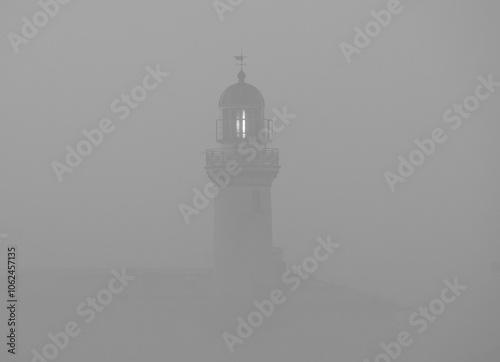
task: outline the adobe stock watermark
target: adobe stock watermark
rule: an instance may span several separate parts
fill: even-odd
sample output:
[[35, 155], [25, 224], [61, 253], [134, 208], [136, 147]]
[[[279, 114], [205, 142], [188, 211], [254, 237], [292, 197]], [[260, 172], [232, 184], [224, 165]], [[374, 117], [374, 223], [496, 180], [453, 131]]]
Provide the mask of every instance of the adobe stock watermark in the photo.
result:
[[[373, 20], [367, 22], [364, 27], [364, 31], [357, 26], [353, 29], [355, 33], [353, 41], [354, 45], [344, 42], [340, 43], [340, 48], [348, 64], [352, 63], [352, 56], [355, 54], [361, 54], [362, 50], [366, 48], [371, 43], [372, 39], [377, 38], [381, 33], [383, 28], [387, 28], [391, 23], [393, 19], [393, 16], [400, 14], [404, 8], [400, 1], [401, 0], [390, 0], [387, 4], [387, 9], [383, 9], [378, 12], [373, 10], [369, 13], [372, 16]], [[407, 0], [411, 2], [413, 0]]]
[[236, 7], [240, 6], [243, 2], [243, 0], [214, 0], [212, 4], [221, 22], [225, 21], [224, 20], [224, 15], [227, 11], [232, 12], [234, 11]]
[[[16, 356], [18, 350], [19, 328], [18, 318], [19, 316], [19, 311], [18, 306], [20, 302], [19, 299], [18, 287], [19, 279], [17, 270], [19, 266], [18, 261], [18, 247], [14, 243], [7, 246], [7, 276], [6, 299], [6, 309], [8, 310], [7, 329], [7, 340], [6, 344], [8, 347], [7, 352], [12, 356]], [[6, 238], [8, 235], [4, 234]]]
[[[94, 148], [99, 146], [104, 140], [104, 135], [110, 135], [116, 128], [113, 122], [110, 118], [102, 118], [99, 122], [98, 127], [88, 130], [84, 129], [82, 132], [84, 138], [78, 142], [75, 148], [66, 145], [66, 165], [56, 161], [51, 162], [51, 166], [59, 182], [63, 182], [63, 175], [67, 173], [72, 173], [82, 162], [84, 157], [88, 157], [93, 152]], [[110, 106], [111, 112], [118, 116], [119, 120], [126, 120], [133, 110], [137, 109], [141, 103], [145, 101], [151, 91], [156, 89], [170, 73], [166, 73], [160, 70], [160, 65], [156, 65], [155, 70], [149, 66], [146, 67], [146, 75], [143, 77], [142, 84], [134, 87], [130, 93], [123, 94], [112, 102]]]
[[[410, 326], [415, 327], [418, 334], [425, 332], [431, 323], [435, 322], [439, 316], [443, 313], [450, 304], [456, 301], [457, 297], [461, 295], [463, 291], [469, 288], [465, 285], [460, 285], [455, 277], [453, 283], [446, 279], [444, 282], [445, 286], [441, 291], [440, 296], [430, 301], [426, 307], [420, 307], [417, 312], [412, 313], [409, 317], [408, 322]], [[402, 331], [397, 335], [396, 340], [388, 343], [381, 343], [380, 346], [383, 352], [379, 353], [373, 360], [375, 362], [392, 362], [402, 355], [403, 348], [410, 346], [414, 341], [410, 332]], [[362, 362], [371, 362], [367, 358]]]
[[[217, 182], [210, 181], [205, 184], [202, 192], [196, 187], [192, 189], [194, 195], [192, 201], [192, 206], [182, 203], [177, 206], [186, 224], [190, 225], [192, 215], [199, 215], [201, 210], [205, 209], [210, 204], [210, 199], [214, 199], [219, 193], [220, 189], [224, 189], [229, 185], [231, 178], [240, 174], [243, 170], [237, 160], [231, 160], [226, 163], [226, 171], [222, 170], [218, 174], [212, 171], [208, 171], [211, 179]], [[237, 150], [238, 154], [242, 156], [248, 156], [245, 161], [252, 162], [257, 156], [257, 152], [265, 149], [262, 132], [256, 137], [249, 137], [248, 140], [244, 140], [238, 145]], [[273, 111], [275, 115], [271, 119], [273, 122], [273, 130], [274, 134], [282, 132], [290, 124], [290, 120], [297, 117], [293, 114], [288, 114], [286, 105], [281, 112], [274, 107]], [[274, 123], [279, 119], [282, 123], [279, 127]]]
[[[100, 313], [113, 301], [113, 296], [122, 293], [125, 287], [129, 286], [129, 282], [134, 280], [136, 276], [127, 275], [123, 266], [121, 274], [115, 270], [112, 270], [111, 273], [114, 277], [109, 280], [107, 288], [101, 289], [98, 291], [95, 297], [89, 297], [83, 302], [76, 307], [76, 314], [80, 317], [88, 317], [84, 320], [87, 325], [96, 319], [96, 312]], [[56, 359], [59, 353], [67, 348], [70, 342], [70, 338], [76, 338], [82, 331], [77, 322], [73, 321], [69, 321], [65, 326], [63, 331], [55, 333], [48, 333], [47, 337], [52, 343], [48, 343], [41, 349], [41, 353], [34, 349], [31, 350], [33, 356], [31, 362], [46, 362]]]
[[[263, 325], [264, 321], [270, 318], [273, 314], [277, 306], [284, 304], [287, 299], [285, 292], [281, 289], [275, 289], [270, 292], [269, 299], [265, 299], [261, 302], [256, 300], [252, 303], [255, 308], [244, 320], [240, 315], [237, 319], [236, 335], [225, 331], [222, 336], [230, 353], [232, 354], [236, 351], [234, 348], [236, 344], [241, 344], [253, 334], [255, 329]], [[299, 289], [301, 282], [309, 278], [311, 274], [317, 271], [320, 262], [326, 261], [341, 245], [332, 242], [329, 234], [326, 241], [319, 237], [316, 240], [318, 244], [313, 251], [313, 255], [305, 258], [300, 265], [292, 265], [292, 267], [283, 273], [281, 280], [292, 291]]]
[[[443, 128], [435, 128], [431, 133], [431, 137], [420, 140], [416, 138], [414, 142], [417, 148], [410, 153], [407, 160], [403, 155], [398, 155], [399, 165], [397, 169], [397, 174], [386, 170], [383, 175], [392, 193], [396, 190], [395, 185], [404, 182], [415, 172], [416, 168], [422, 165], [426, 159], [434, 154], [438, 145], [442, 144], [447, 141], [448, 137]], [[486, 80], [483, 76], [478, 77], [479, 84], [477, 86], [473, 95], [467, 96], [460, 105], [456, 103], [444, 112], [443, 117], [444, 122], [454, 124], [450, 127], [454, 130], [460, 129], [464, 119], [469, 119], [473, 113], [479, 109], [481, 102], [489, 99], [500, 85], [500, 82], [493, 81], [493, 75], [491, 73]]]
[[38, 4], [41, 10], [37, 11], [32, 15], [31, 20], [26, 17], [21, 18], [22, 25], [21, 26], [21, 35], [10, 31], [7, 36], [16, 55], [20, 52], [20, 47], [22, 44], [26, 45], [31, 40], [35, 38], [41, 29], [47, 26], [52, 18], [59, 14], [61, 7], [60, 5], [67, 5], [71, 0], [39, 0]]

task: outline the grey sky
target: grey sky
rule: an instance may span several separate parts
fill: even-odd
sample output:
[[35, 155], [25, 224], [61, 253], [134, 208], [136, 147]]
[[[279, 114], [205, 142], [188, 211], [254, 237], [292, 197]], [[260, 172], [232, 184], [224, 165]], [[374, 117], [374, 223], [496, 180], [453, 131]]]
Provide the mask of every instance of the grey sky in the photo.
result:
[[[438, 285], [444, 275], [467, 275], [471, 282], [490, 283], [489, 263], [500, 258], [498, 189], [500, 170], [497, 166], [500, 92], [495, 93], [459, 130], [452, 132], [442, 119], [443, 111], [473, 93], [479, 75], [500, 77], [498, 40], [500, 7], [493, 1], [402, 1], [404, 11], [348, 65], [338, 47], [342, 41], [353, 43], [354, 26], [362, 26], [370, 19], [369, 11], [385, 8], [387, 1], [246, 1], [220, 23], [210, 1], [110, 0], [103, 2], [72, 1], [16, 56], [5, 34], [20, 31], [22, 15], [29, 17], [39, 8], [35, 1], [0, 4], [1, 98], [0, 162], [2, 169], [0, 200], [0, 230], [20, 245], [20, 261], [24, 267], [108, 267], [122, 265], [142, 267], [194, 266], [211, 265], [212, 233], [211, 205], [186, 226], [176, 206], [192, 201], [192, 188], [206, 184], [203, 150], [215, 147], [215, 121], [219, 96], [226, 87], [237, 82], [234, 56], [243, 48], [247, 56], [247, 81], [260, 89], [266, 99], [267, 115], [284, 106], [297, 117], [271, 146], [280, 148], [282, 167], [273, 187], [274, 242], [284, 248], [287, 261], [298, 261], [308, 254], [316, 236], [332, 233], [343, 246], [342, 254], [322, 269], [319, 276], [409, 303], [418, 299], [422, 292], [432, 295], [429, 285]], [[126, 121], [115, 121], [117, 129], [61, 184], [50, 168], [51, 161], [63, 162], [66, 145], [75, 146], [84, 128], [95, 128], [102, 117], [118, 118], [108, 110], [112, 101], [141, 82], [146, 66], [160, 64], [170, 75]], [[387, 170], [395, 172], [398, 154], [406, 157], [414, 148], [413, 139], [428, 137], [436, 126], [446, 129], [450, 138], [392, 195], [382, 175]]]

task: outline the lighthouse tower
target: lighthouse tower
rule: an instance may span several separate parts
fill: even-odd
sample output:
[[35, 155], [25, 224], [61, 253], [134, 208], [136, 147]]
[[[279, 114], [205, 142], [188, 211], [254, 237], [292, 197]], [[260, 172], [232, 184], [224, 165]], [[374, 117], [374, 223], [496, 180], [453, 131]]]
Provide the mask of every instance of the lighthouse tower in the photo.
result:
[[[227, 88], [222, 94], [219, 102], [220, 118], [216, 120], [216, 141], [221, 144], [220, 148], [207, 150], [205, 168], [210, 179], [215, 183], [227, 186], [221, 188], [214, 200], [214, 272], [217, 283], [217, 296], [227, 306], [251, 307], [253, 300], [267, 296], [275, 280], [276, 263], [273, 254], [272, 225], [271, 186], [279, 171], [279, 150], [267, 147], [273, 136], [273, 122], [264, 118], [265, 102], [260, 90], [245, 81], [246, 75], [242, 68], [245, 56], [234, 57], [240, 62], [241, 69], [238, 74], [238, 82]], [[224, 179], [223, 174], [230, 176]]]

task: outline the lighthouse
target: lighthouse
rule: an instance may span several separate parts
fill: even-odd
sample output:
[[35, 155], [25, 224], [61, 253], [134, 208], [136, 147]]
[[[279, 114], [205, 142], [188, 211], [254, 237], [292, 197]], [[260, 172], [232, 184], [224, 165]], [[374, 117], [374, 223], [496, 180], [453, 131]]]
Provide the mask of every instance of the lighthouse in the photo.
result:
[[251, 306], [252, 301], [267, 295], [275, 282], [277, 264], [273, 247], [272, 224], [272, 209], [271, 186], [279, 171], [279, 150], [267, 147], [273, 138], [273, 121], [265, 118], [265, 103], [263, 95], [257, 88], [246, 82], [246, 75], [243, 69], [243, 61], [245, 57], [243, 55], [234, 57], [239, 61], [240, 70], [237, 76], [238, 81], [223, 92], [219, 102], [219, 118], [215, 123], [215, 136], [220, 148], [206, 150], [206, 172], [213, 183], [223, 185], [214, 201], [214, 255], [213, 260], [216, 289], [215, 293], [220, 305], [224, 305], [226, 310], [240, 310]]

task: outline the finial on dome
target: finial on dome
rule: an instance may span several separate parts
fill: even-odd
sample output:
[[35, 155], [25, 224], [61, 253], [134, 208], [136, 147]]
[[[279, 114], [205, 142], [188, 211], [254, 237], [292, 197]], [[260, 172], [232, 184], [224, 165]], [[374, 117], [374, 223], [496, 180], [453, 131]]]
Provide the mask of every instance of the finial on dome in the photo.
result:
[[241, 55], [239, 56], [234, 56], [236, 60], [240, 62], [240, 63], [235, 65], [240, 66], [240, 71], [238, 74], [238, 78], [240, 82], [244, 82], [246, 75], [243, 70], [243, 66], [247, 64], [243, 62], [246, 57], [247, 56], [243, 56], [243, 53], [241, 49]]
[[241, 70], [238, 74], [238, 78], [240, 82], [244, 82], [244, 81], [246, 77], [246, 76], [245, 72]]

